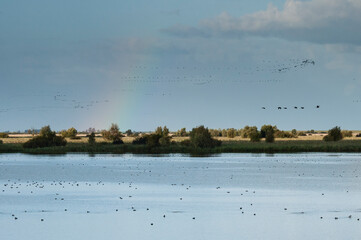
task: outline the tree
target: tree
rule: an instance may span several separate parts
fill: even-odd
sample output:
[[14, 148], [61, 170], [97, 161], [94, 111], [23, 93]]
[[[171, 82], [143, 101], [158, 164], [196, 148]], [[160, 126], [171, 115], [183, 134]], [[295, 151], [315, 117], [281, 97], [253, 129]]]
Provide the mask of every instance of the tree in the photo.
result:
[[250, 139], [251, 142], [259, 142], [261, 138], [261, 134], [260, 133], [257, 129], [257, 127], [253, 127], [251, 128], [250, 128], [247, 134]]
[[162, 136], [163, 134], [163, 130], [161, 126], [157, 127], [157, 128], [155, 132], [156, 135], [158, 135]]
[[117, 124], [112, 123], [111, 128], [110, 126], [109, 130], [103, 130], [102, 133], [103, 139], [104, 137], [107, 141], [108, 140], [112, 141], [113, 144], [123, 144], [122, 137], [122, 135]]
[[169, 134], [169, 129], [165, 126], [164, 125], [163, 130], [162, 136], [168, 136]]
[[217, 140], [213, 139], [208, 129], [203, 126], [198, 126], [200, 127], [195, 128], [194, 127], [190, 133], [190, 141], [192, 146], [198, 148], [212, 148], [221, 145], [221, 142]]
[[61, 133], [62, 137], [75, 138], [76, 138], [77, 134], [77, 130], [76, 129], [72, 127], [72, 128], [67, 129], [69, 130], [65, 130], [61, 131]]
[[23, 144], [24, 149], [25, 148], [41, 148], [46, 147], [61, 146], [65, 146], [67, 142], [66, 142], [64, 138], [60, 136], [56, 136], [56, 133], [52, 131], [51, 130], [50, 126], [44, 126], [40, 131], [40, 132], [39, 136], [34, 137], [28, 141]]
[[234, 138], [236, 134], [236, 130], [233, 128], [229, 129], [227, 131], [227, 137], [230, 138]]
[[343, 138], [342, 133], [340, 127], [337, 126], [333, 128], [328, 131], [328, 135], [327, 135], [322, 139], [325, 141], [338, 141], [342, 139]]
[[292, 129], [291, 133], [295, 136], [297, 136], [297, 130], [296, 129]]
[[184, 137], [187, 136], [186, 128], [181, 128], [183, 129], [178, 130], [176, 134], [176, 135], [180, 137]]
[[47, 138], [49, 139], [54, 137], [55, 135], [56, 137], [56, 133], [52, 131], [51, 130], [50, 126], [48, 125], [43, 127], [42, 127], [39, 133], [39, 136], [42, 137]]
[[89, 136], [88, 134], [88, 144], [90, 145], [94, 145], [96, 142], [95, 138], [95, 134], [93, 131], [92, 134], [91, 132]]
[[269, 143], [270, 143], [274, 142], [274, 137], [275, 129], [277, 129], [278, 130], [276, 126], [268, 125], [263, 125], [261, 129], [261, 137], [265, 138], [265, 141]]
[[133, 133], [131, 129], [129, 129], [125, 132], [127, 136], [131, 136]]

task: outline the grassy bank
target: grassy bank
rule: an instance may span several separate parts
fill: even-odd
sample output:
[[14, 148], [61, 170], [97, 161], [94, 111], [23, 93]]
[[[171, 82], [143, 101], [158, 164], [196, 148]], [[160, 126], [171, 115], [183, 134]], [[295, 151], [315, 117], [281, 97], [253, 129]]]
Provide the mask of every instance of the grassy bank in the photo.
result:
[[337, 142], [327, 142], [316, 140], [307, 141], [303, 140], [299, 141], [295, 140], [289, 141], [280, 141], [273, 143], [266, 143], [264, 142], [254, 143], [243, 141], [227, 142], [223, 142], [222, 146], [211, 149], [196, 149], [178, 144], [174, 144], [164, 147], [149, 148], [149, 147], [142, 145], [133, 145], [129, 143], [126, 143], [122, 145], [114, 145], [106, 142], [98, 143], [93, 146], [91, 146], [83, 142], [70, 142], [64, 147], [55, 147], [32, 149], [24, 149], [20, 143], [5, 143], [0, 146], [0, 153], [17, 153], [40, 154], [54, 154], [77, 153], [108, 153], [121, 154], [125, 153], [144, 154], [157, 154], [178, 153], [201, 154], [230, 153], [287, 153], [310, 152], [361, 152], [361, 140], [344, 140]]

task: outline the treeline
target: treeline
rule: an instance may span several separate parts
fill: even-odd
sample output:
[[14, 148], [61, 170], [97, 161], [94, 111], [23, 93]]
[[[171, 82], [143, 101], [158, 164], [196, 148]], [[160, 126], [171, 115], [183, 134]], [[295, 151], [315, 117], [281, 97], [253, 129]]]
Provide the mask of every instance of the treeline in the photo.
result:
[[[237, 136], [244, 138], [248, 138], [250, 142], [260, 142], [262, 138], [267, 143], [273, 143], [276, 138], [296, 138], [306, 133], [294, 129], [291, 131], [280, 131], [277, 126], [267, 125], [263, 125], [260, 130], [255, 126], [247, 126], [238, 130], [232, 128], [223, 130], [209, 129], [203, 126], [197, 127], [188, 132], [183, 128], [172, 134], [167, 127], [157, 127], [154, 132], [138, 134], [134, 134], [131, 130], [126, 131], [124, 135], [119, 129], [118, 124], [112, 124], [108, 130], [101, 131], [101, 136], [113, 144], [124, 144], [122, 137], [129, 136], [134, 136], [133, 145], [143, 145], [148, 148], [166, 147], [172, 145], [179, 145], [194, 148], [212, 148], [220, 146], [222, 142], [214, 138], [217, 137], [224, 137], [233, 138]], [[23, 144], [23, 148], [37, 148], [63, 146], [67, 144], [66, 138], [75, 139], [80, 139], [78, 132], [74, 127], [62, 131], [58, 134], [51, 130], [50, 126], [45, 126], [40, 130], [39, 134]], [[341, 130], [340, 127], [334, 127], [328, 131], [326, 136], [322, 139], [325, 141], [338, 141], [346, 137], [353, 137], [352, 131]], [[89, 145], [93, 145], [97, 144], [95, 132], [93, 131], [87, 135]], [[190, 137], [180, 142], [178, 142], [173, 139], [175, 137]], [[10, 136], [5, 133], [1, 133], [0, 138], [6, 138]], [[3, 140], [0, 140], [0, 144], [2, 144]]]

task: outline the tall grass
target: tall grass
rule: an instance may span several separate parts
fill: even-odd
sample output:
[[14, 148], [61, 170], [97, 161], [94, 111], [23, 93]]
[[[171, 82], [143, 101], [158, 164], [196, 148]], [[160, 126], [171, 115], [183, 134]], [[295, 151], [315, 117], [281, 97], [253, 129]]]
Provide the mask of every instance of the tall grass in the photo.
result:
[[200, 154], [231, 153], [287, 153], [310, 152], [361, 152], [361, 140], [343, 140], [338, 142], [310, 141], [298, 141], [292, 140], [290, 141], [281, 141], [273, 143], [257, 142], [255, 143], [242, 141], [236, 142], [229, 142], [221, 146], [210, 149], [208, 148], [203, 149], [186, 146], [176, 143], [168, 146], [152, 147], [148, 147], [144, 145], [133, 145], [128, 143], [121, 145], [112, 145], [114, 144], [104, 142], [91, 145], [81, 142], [80, 143], [72, 142], [63, 147], [52, 147], [32, 149], [24, 149], [20, 143], [5, 143], [0, 145], [0, 153], [18, 153], [41, 154], [54, 154], [77, 153], [108, 153], [121, 154], [125, 153], [144, 154], [156, 154], [177, 153]]

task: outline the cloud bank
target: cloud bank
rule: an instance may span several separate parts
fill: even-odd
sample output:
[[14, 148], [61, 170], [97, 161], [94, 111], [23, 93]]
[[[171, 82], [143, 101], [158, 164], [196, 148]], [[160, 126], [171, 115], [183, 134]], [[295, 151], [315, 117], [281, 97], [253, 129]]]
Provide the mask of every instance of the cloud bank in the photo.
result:
[[282, 38], [288, 40], [305, 41], [324, 44], [346, 44], [361, 45], [361, 31], [359, 31], [361, 24], [361, 0], [313, 0], [309, 1], [287, 0], [282, 10], [270, 4], [266, 10], [257, 12], [239, 17], [234, 17], [225, 12], [221, 14], [216, 18], [204, 20], [197, 27], [181, 26], [173, 26], [163, 30], [164, 33], [180, 37], [209, 37], [213, 36], [222, 37], [236, 37], [253, 36]]

